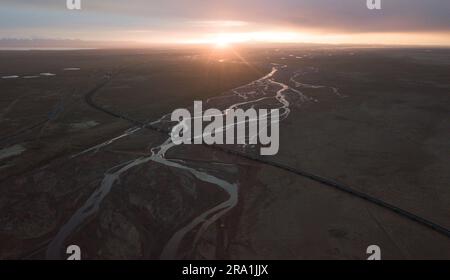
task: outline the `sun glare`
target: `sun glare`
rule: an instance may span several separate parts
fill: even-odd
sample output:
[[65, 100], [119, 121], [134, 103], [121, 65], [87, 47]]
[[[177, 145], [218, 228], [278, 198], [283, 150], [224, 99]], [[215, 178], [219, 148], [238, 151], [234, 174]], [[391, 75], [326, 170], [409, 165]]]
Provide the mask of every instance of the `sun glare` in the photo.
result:
[[209, 44], [214, 46], [217, 48], [227, 48], [234, 44], [246, 43], [250, 43], [285, 42], [297, 42], [307, 38], [303, 35], [298, 33], [292, 32], [243, 32], [241, 33], [232, 33], [210, 34], [205, 35], [201, 38], [185, 41], [185, 43], [192, 44]]
[[241, 37], [236, 35], [238, 34], [232, 34], [228, 33], [230, 34], [220, 34], [210, 39], [210, 42], [217, 48], [221, 48], [221, 49], [230, 47], [233, 43], [235, 43], [244, 42], [243, 38], [239, 38]]
[[230, 46], [230, 42], [223, 40], [218, 40], [218, 41], [214, 43], [216, 48], [222, 49], [227, 48]]

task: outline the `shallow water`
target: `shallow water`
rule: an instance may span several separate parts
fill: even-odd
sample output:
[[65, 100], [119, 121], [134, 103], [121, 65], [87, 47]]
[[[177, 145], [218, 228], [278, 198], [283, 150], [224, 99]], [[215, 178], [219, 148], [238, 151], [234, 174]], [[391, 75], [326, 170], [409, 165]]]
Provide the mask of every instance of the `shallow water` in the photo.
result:
[[40, 73], [40, 76], [48, 76], [48, 77], [52, 76], [56, 76], [56, 74], [50, 73]]
[[16, 75], [12, 75], [10, 76], [2, 76], [2, 79], [15, 79], [20, 77]]
[[25, 151], [27, 149], [23, 147], [24, 146], [17, 144], [19, 145], [16, 145], [0, 150], [0, 160], [19, 155]]
[[88, 129], [96, 126], [100, 124], [99, 123], [95, 121], [92, 120], [90, 121], [75, 123], [73, 123], [70, 125], [72, 129]]

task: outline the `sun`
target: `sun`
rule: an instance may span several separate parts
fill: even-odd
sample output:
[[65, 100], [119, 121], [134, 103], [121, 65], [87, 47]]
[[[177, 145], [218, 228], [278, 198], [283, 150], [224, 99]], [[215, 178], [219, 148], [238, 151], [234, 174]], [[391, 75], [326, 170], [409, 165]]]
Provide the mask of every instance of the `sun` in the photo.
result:
[[219, 37], [214, 40], [214, 44], [216, 48], [223, 49], [230, 47], [231, 43], [231, 41], [224, 37]]
[[231, 45], [229, 43], [225, 42], [219, 42], [215, 44], [215, 47], [221, 49], [227, 48]]
[[226, 48], [230, 48], [232, 45], [246, 42], [249, 39], [244, 35], [246, 34], [236, 33], [220, 33], [222, 34], [217, 34], [214, 36], [210, 38], [210, 42], [217, 48], [221, 48], [222, 49]]

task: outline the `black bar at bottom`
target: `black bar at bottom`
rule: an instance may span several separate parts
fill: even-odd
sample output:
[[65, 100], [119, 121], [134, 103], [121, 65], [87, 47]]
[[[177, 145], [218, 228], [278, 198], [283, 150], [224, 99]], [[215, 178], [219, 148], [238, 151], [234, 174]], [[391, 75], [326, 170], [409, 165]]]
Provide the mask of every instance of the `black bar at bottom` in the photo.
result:
[[335, 277], [357, 279], [383, 279], [388, 276], [398, 276], [404, 279], [410, 275], [416, 277], [428, 277], [434, 275], [446, 280], [450, 274], [450, 261], [444, 261], [364, 261], [0, 261], [0, 273], [3, 279], [14, 279], [22, 274], [45, 279], [49, 278], [64, 279], [79, 279], [90, 278], [98, 276], [104, 279], [109, 276], [121, 279], [133, 278], [148, 279], [303, 279], [311, 279], [311, 277]]

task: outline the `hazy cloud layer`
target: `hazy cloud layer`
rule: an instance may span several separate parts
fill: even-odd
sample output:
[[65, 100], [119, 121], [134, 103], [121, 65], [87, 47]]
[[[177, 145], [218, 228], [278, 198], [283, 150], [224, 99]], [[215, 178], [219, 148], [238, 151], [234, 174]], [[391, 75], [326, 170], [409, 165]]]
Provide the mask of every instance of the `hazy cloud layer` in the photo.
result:
[[167, 0], [163, 1], [141, 0], [83, 0], [83, 10], [75, 12], [66, 10], [65, 0], [2, 0], [0, 8], [0, 37], [29, 36], [51, 36], [67, 34], [71, 37], [81, 38], [87, 34], [101, 31], [152, 32], [159, 34], [166, 32], [191, 32], [238, 29], [243, 30], [261, 29], [278, 26], [291, 28], [343, 33], [363, 32], [450, 32], [449, 14], [450, 0], [382, 0], [382, 11], [373, 11], [366, 9], [366, 0], [226, 0]]

